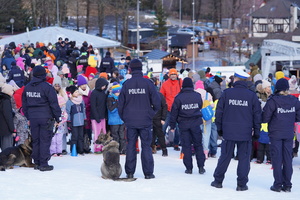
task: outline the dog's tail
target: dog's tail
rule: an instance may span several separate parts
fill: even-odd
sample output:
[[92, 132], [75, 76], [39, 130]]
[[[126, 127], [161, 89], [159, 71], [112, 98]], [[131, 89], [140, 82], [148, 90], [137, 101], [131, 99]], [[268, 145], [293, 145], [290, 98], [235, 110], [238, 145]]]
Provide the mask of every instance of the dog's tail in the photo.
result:
[[117, 178], [119, 179], [114, 179], [114, 181], [118, 181], [131, 182], [136, 180], [138, 178]]

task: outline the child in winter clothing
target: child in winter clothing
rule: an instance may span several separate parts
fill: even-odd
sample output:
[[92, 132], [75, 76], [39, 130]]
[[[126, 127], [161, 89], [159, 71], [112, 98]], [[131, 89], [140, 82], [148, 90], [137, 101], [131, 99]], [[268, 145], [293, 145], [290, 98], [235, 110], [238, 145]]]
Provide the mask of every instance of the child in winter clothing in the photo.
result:
[[66, 111], [66, 101], [62, 95], [61, 97], [58, 93], [58, 102], [62, 112], [61, 119], [62, 117], [62, 120], [58, 125], [51, 142], [50, 150], [50, 154], [55, 157], [58, 156], [62, 157], [63, 137], [63, 136], [66, 132], [66, 122], [68, 118]]
[[71, 93], [70, 98], [67, 102], [66, 109], [68, 115], [68, 119], [67, 124], [68, 124], [68, 128], [71, 129], [72, 136], [71, 137], [71, 150], [75, 143], [76, 144], [77, 150], [78, 153], [82, 155], [84, 154], [83, 146], [83, 142], [84, 126], [86, 118], [85, 104], [82, 97], [79, 93], [78, 88], [75, 86], [70, 86], [66, 89]]
[[[91, 118], [92, 128], [94, 135], [94, 142], [98, 137], [100, 133], [106, 134], [106, 111], [107, 105], [106, 107], [107, 97], [106, 90], [108, 83], [107, 79], [102, 78], [100, 78], [96, 80], [95, 88], [92, 92], [90, 101], [91, 105]], [[102, 152], [102, 146], [95, 143], [94, 148], [94, 153], [98, 153]]]
[[119, 143], [119, 150], [120, 154], [126, 154], [126, 147], [125, 130], [125, 126], [118, 113], [118, 108], [117, 110], [118, 104], [118, 97], [120, 93], [121, 89], [121, 86], [116, 82], [114, 82], [112, 87], [112, 91], [109, 95], [107, 99], [108, 117], [108, 123], [110, 126], [110, 128], [113, 139]]
[[28, 122], [26, 117], [24, 115], [22, 111], [22, 108], [21, 108], [17, 110], [16, 110], [14, 118], [14, 125], [16, 128], [16, 130], [18, 138], [17, 144], [20, 145], [20, 144], [24, 144], [25, 140], [28, 138], [29, 132]]
[[[87, 78], [82, 75], [78, 75], [77, 78], [77, 83], [80, 96], [81, 95], [82, 95], [84, 103], [85, 103], [86, 113], [87, 118], [86, 123], [84, 127], [84, 152], [86, 153], [90, 153], [90, 144], [92, 139], [91, 128], [91, 122], [90, 118], [91, 108], [90, 101], [91, 93], [90, 89], [87, 84]], [[85, 137], [88, 137], [87, 141], [86, 141]]]

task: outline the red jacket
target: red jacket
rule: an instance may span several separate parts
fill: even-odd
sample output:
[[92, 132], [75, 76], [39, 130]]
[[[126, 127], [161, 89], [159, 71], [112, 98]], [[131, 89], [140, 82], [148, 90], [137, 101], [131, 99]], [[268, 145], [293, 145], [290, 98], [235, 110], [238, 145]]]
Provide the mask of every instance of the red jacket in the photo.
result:
[[22, 94], [24, 90], [25, 86], [21, 87], [20, 89], [16, 90], [13, 96], [14, 99], [16, 104], [16, 108], [18, 109], [22, 107]]
[[170, 78], [162, 84], [160, 91], [163, 95], [165, 97], [168, 108], [168, 111], [171, 111], [172, 105], [174, 101], [175, 96], [180, 92], [182, 84], [182, 80], [181, 79], [177, 80], [171, 80]]

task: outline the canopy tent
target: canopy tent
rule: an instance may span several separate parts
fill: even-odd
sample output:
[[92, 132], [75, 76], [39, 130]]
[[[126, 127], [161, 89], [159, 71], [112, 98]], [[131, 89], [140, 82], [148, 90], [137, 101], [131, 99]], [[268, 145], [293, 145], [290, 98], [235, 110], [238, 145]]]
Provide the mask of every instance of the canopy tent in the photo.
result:
[[66, 38], [68, 38], [70, 42], [71, 41], [76, 41], [76, 46], [81, 46], [81, 44], [85, 41], [89, 44], [90, 44], [94, 47], [99, 48], [103, 48], [116, 47], [122, 45], [118, 42], [100, 37], [87, 34], [72, 30], [59, 27], [47, 27], [45, 28], [23, 33], [2, 39], [0, 41], [0, 45], [3, 45], [8, 44], [11, 42], [15, 42], [16, 45], [26, 43], [32, 43], [41, 42], [45, 44], [46, 45], [50, 42], [53, 44], [57, 42], [59, 37]]

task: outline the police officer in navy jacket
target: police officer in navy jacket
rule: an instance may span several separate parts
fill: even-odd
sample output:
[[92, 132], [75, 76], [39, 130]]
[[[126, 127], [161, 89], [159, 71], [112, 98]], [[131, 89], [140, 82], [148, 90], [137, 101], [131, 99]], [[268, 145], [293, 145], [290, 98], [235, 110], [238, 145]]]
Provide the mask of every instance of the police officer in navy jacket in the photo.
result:
[[292, 95], [288, 95], [289, 84], [286, 79], [282, 78], [277, 81], [275, 87], [275, 94], [268, 99], [266, 104], [263, 110], [263, 123], [268, 123], [268, 128], [270, 140], [270, 147], [272, 162], [273, 170], [274, 182], [270, 189], [273, 191], [279, 192], [282, 190], [286, 192], [290, 192], [292, 186], [291, 179], [293, 171], [292, 164], [293, 145], [294, 131], [294, 123], [300, 121], [300, 103], [298, 99]]
[[142, 151], [141, 154], [142, 168], [146, 179], [156, 178], [153, 173], [154, 169], [154, 163], [151, 146], [152, 138], [152, 120], [156, 112], [160, 109], [161, 101], [154, 84], [148, 79], [143, 78], [142, 69], [142, 63], [137, 59], [135, 59], [130, 62], [130, 67], [132, 71], [132, 78], [125, 81], [121, 90], [119, 97], [118, 111], [121, 118], [124, 122], [127, 128], [127, 145], [125, 169], [128, 178], [132, 178], [135, 172], [137, 155], [136, 150], [136, 141], [140, 135]]
[[255, 138], [259, 137], [261, 118], [261, 108], [260, 103], [255, 93], [251, 91], [247, 88], [247, 79], [250, 75], [241, 70], [236, 70], [234, 77], [234, 81], [233, 88], [226, 89], [222, 94], [217, 105], [216, 112], [216, 118], [215, 122], [217, 126], [218, 134], [223, 137], [221, 148], [221, 155], [218, 161], [218, 163], [213, 176], [215, 180], [210, 185], [217, 188], [222, 188], [222, 183], [234, 151], [235, 144], [237, 144], [237, 150], [239, 157], [237, 172], [238, 177], [237, 180], [237, 191], [243, 191], [248, 190], [247, 181], [248, 183], [248, 176], [250, 169], [250, 160], [252, 141], [251, 142], [253, 135]]
[[33, 150], [32, 157], [34, 160], [35, 165], [35, 169], [39, 169], [41, 171], [48, 171], [53, 170], [53, 166], [47, 164], [51, 157], [50, 150], [51, 141], [53, 133], [53, 127], [55, 120], [58, 124], [60, 122], [61, 112], [58, 102], [57, 95], [53, 86], [46, 82], [46, 71], [44, 67], [40, 66], [36, 66], [33, 70], [33, 78], [31, 82], [25, 86], [24, 91], [22, 96], [23, 110], [26, 117], [30, 122], [30, 125], [33, 142]]
[[200, 174], [205, 174], [204, 164], [205, 160], [205, 156], [203, 152], [202, 139], [202, 132], [200, 126], [203, 123], [201, 110], [203, 102], [200, 94], [194, 91], [193, 81], [188, 77], [183, 80], [182, 88], [179, 94], [175, 98], [171, 110], [170, 128], [173, 133], [177, 122], [180, 131], [181, 137], [182, 151], [183, 155], [184, 153], [183, 162], [186, 168], [185, 173], [192, 174], [193, 165], [191, 145], [193, 144], [195, 151], [196, 159]]
[[111, 54], [108, 50], [108, 52], [106, 52], [106, 56], [101, 60], [100, 68], [100, 72], [105, 72], [111, 76], [112, 76], [113, 69], [115, 68], [114, 64], [114, 60], [111, 58]]

